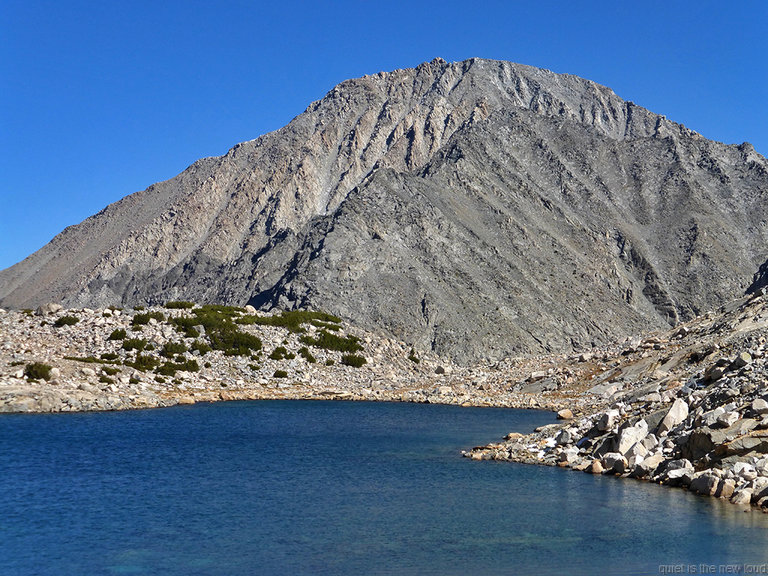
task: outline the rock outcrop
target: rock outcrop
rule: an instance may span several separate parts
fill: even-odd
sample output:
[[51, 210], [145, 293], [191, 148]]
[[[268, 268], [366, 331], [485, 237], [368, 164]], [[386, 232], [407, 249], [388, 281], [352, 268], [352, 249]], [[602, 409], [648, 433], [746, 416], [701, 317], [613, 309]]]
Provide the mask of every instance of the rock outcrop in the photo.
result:
[[355, 323], [467, 363], [478, 359], [579, 349], [686, 320], [764, 283], [768, 241], [768, 163], [748, 144], [730, 146], [710, 141], [587, 80], [511, 63], [476, 59], [451, 64], [438, 59], [417, 67], [344, 81], [282, 129], [236, 146], [222, 157], [199, 160], [179, 176], [129, 196], [66, 231], [24, 261], [0, 273], [0, 305], [33, 308], [53, 300], [71, 307], [152, 304], [178, 299], [215, 303], [327, 310]]

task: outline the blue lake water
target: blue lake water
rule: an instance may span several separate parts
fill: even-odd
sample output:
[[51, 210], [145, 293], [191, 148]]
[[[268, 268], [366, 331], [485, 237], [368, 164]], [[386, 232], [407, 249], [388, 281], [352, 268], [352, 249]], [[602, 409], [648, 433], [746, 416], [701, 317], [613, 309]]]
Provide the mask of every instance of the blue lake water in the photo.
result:
[[411, 404], [264, 401], [222, 403], [146, 411], [53, 415], [5, 415], [0, 418], [0, 575], [94, 575], [147, 574], [170, 575], [337, 574], [657, 574], [676, 569], [684, 573], [722, 573], [721, 568], [768, 571], [768, 514], [742, 512], [724, 503], [649, 484], [543, 467], [473, 461], [460, 457], [460, 450], [499, 439], [509, 431], [526, 431], [553, 420], [551, 413]]

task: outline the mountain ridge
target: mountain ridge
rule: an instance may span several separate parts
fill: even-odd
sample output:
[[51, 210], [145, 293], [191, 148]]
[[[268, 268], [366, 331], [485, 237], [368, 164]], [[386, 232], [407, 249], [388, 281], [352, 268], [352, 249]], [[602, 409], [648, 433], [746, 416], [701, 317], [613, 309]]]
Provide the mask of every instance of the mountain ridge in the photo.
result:
[[[450, 64], [438, 59], [416, 67], [344, 81], [279, 130], [237, 145], [223, 156], [199, 160], [176, 177], [126, 197], [64, 232], [28, 259], [0, 273], [0, 305], [34, 306], [48, 300], [83, 306], [148, 303], [177, 299], [284, 307], [313, 306], [461, 360], [580, 347], [679, 321], [743, 293], [768, 255], [761, 195], [768, 187], [768, 164], [748, 143], [736, 146], [709, 141], [692, 131], [615, 95], [609, 88], [577, 77], [506, 62], [475, 59]], [[595, 278], [564, 278], [594, 266]], [[666, 226], [654, 225], [662, 215]]]

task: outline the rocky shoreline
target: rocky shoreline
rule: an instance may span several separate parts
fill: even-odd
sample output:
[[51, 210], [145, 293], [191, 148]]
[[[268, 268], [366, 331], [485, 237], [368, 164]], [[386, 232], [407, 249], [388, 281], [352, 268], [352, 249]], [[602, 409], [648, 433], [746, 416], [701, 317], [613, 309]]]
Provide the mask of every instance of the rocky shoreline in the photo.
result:
[[[735, 302], [665, 333], [625, 342], [622, 346], [603, 349], [561, 363], [547, 375], [548, 384], [540, 384], [540, 395], [558, 408], [562, 422], [542, 427], [530, 435], [510, 434], [503, 441], [467, 451], [466, 457], [558, 466], [594, 474], [608, 474], [686, 488], [695, 493], [724, 499], [741, 506], [768, 510], [768, 308], [765, 295], [761, 294]], [[541, 372], [512, 387], [533, 391]]]
[[138, 409], [227, 400], [277, 399], [399, 401], [557, 410], [561, 421], [525, 435], [511, 434], [501, 441], [467, 451], [467, 457], [559, 466], [595, 474], [609, 474], [683, 487], [698, 493], [730, 500], [734, 504], [768, 511], [768, 306], [765, 294], [759, 294], [732, 303], [671, 330], [576, 354], [511, 359], [475, 367], [458, 366], [433, 354], [416, 352], [408, 345], [348, 326], [336, 318], [317, 313], [262, 314], [247, 308], [193, 306], [188, 303], [134, 310], [110, 308], [65, 310], [51, 303], [34, 311], [0, 311], [0, 413]]

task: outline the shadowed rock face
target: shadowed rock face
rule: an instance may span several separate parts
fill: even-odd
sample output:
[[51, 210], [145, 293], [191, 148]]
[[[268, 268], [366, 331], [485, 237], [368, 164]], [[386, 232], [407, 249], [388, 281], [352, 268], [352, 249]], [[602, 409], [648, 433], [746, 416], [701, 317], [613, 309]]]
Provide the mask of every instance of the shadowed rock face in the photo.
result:
[[579, 78], [510, 63], [476, 59], [452, 64], [437, 60], [409, 69], [345, 81], [280, 130], [234, 147], [226, 156], [198, 161], [179, 176], [127, 197], [62, 233], [36, 254], [0, 273], [0, 304], [28, 308], [46, 301], [60, 301], [70, 306], [157, 303], [172, 299], [322, 309], [463, 361], [520, 353], [571, 349], [674, 323], [743, 293], [768, 255], [765, 193], [768, 189], [768, 163], [748, 144], [729, 146], [714, 142], [614, 95], [609, 89]]

